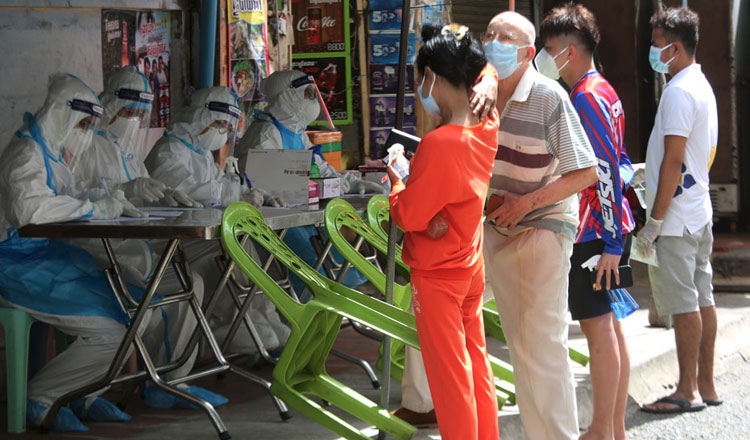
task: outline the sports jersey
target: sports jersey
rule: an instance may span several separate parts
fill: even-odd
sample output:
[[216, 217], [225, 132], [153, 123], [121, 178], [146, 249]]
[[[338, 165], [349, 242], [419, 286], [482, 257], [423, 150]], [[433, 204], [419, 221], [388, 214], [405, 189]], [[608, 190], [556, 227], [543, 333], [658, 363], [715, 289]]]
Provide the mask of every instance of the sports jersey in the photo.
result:
[[632, 165], [624, 144], [624, 128], [625, 122], [622, 104], [616, 92], [598, 71], [593, 70], [584, 75], [572, 89], [571, 100], [597, 157], [599, 180], [579, 193], [579, 223], [575, 243], [601, 239], [605, 242], [604, 252], [620, 256], [623, 252], [622, 235], [634, 230], [635, 224], [628, 202], [622, 193], [629, 187], [633, 174]]

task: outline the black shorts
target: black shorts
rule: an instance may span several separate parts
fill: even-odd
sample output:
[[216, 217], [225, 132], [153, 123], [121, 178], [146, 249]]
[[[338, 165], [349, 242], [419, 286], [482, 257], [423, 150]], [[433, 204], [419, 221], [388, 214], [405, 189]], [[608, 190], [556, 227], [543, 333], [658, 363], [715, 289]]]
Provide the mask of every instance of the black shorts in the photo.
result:
[[[604, 240], [598, 239], [591, 241], [574, 244], [571, 259], [571, 268], [569, 274], [569, 295], [568, 299], [569, 309], [574, 320], [579, 320], [597, 317], [612, 311], [606, 293], [602, 291], [595, 292], [592, 285], [590, 271], [580, 266], [594, 255], [601, 255], [604, 248]], [[623, 253], [619, 265], [628, 265], [629, 261], [632, 233], [623, 234]], [[603, 276], [602, 283], [606, 282]]]

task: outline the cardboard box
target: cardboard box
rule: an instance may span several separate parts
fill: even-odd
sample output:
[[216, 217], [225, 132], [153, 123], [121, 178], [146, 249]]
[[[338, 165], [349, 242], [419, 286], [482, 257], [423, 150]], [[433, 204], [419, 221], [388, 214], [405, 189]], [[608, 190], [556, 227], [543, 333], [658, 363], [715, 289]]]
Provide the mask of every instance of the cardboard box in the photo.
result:
[[341, 183], [339, 177], [330, 177], [326, 178], [316, 178], [310, 179], [318, 185], [319, 191], [319, 196], [321, 200], [327, 199], [336, 198], [341, 196]]
[[307, 206], [309, 202], [309, 174], [312, 157], [312, 150], [249, 150], [245, 167], [246, 173], [254, 187], [264, 189], [273, 195], [281, 198], [290, 206]]
[[308, 205], [313, 206], [318, 205], [320, 200], [319, 193], [319, 189], [318, 185], [314, 182], [310, 181], [308, 184]]

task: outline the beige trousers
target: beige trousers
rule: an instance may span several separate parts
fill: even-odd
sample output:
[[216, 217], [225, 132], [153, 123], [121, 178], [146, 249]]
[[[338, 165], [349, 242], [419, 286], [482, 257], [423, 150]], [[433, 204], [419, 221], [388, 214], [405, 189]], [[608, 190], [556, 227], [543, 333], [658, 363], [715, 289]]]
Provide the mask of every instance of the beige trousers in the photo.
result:
[[571, 239], [545, 229], [531, 229], [511, 236], [503, 235], [490, 226], [484, 226], [484, 252], [487, 275], [494, 293], [504, 332], [507, 338], [514, 372], [517, 400], [526, 438], [536, 440], [578, 439], [577, 411], [573, 379], [568, 360], [567, 340], [568, 336], [567, 312], [568, 276], [573, 243]]

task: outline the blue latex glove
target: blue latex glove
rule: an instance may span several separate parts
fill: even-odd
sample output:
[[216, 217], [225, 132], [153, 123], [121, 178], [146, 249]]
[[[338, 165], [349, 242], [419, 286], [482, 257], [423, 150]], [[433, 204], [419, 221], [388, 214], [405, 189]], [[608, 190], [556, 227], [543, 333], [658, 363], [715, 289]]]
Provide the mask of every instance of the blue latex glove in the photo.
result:
[[[84, 432], [88, 430], [68, 407], [61, 407], [57, 413], [53, 424], [50, 430], [58, 432]], [[49, 407], [28, 399], [27, 400], [27, 420], [31, 425], [40, 426]]]
[[[197, 410], [200, 408], [184, 399], [183, 400], [155, 386], [149, 386], [145, 388], [144, 397], [144, 403], [151, 408], [162, 409], [168, 409], [175, 408]], [[227, 403], [228, 399], [218, 394], [213, 393], [205, 389], [195, 386], [190, 386], [182, 390], [186, 392], [206, 401], [216, 408]]]
[[[70, 403], [70, 407], [78, 418], [82, 420], [100, 422], [116, 422], [129, 421], [132, 417], [121, 410], [115, 405], [105, 399], [96, 397], [98, 398], [88, 398], [81, 398], [74, 400]], [[91, 401], [87, 408], [86, 401]]]

